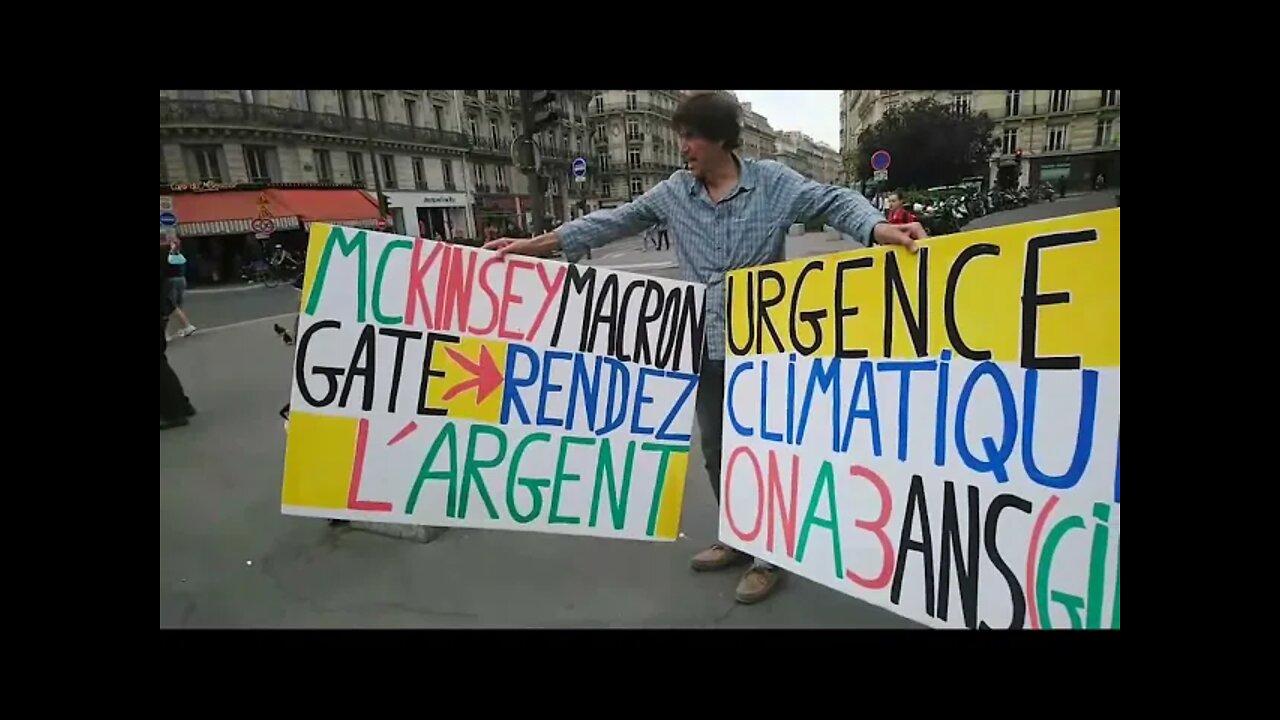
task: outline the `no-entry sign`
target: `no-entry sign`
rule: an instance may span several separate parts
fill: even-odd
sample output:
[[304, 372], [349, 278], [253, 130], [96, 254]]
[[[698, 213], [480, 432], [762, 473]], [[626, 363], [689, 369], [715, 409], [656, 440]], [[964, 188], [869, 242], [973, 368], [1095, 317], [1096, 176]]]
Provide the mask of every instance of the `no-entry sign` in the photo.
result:
[[878, 171], [887, 171], [891, 163], [891, 156], [889, 152], [884, 150], [878, 150], [871, 157], [871, 165], [873, 170]]

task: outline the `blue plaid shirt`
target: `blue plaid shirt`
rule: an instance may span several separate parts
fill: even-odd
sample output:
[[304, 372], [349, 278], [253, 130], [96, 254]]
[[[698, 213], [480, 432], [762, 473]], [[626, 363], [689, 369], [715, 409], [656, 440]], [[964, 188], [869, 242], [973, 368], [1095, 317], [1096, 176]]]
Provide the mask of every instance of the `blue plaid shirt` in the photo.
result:
[[684, 280], [707, 285], [705, 343], [710, 360], [725, 359], [724, 279], [727, 271], [785, 260], [784, 243], [790, 225], [819, 218], [842, 232], [869, 243], [874, 226], [886, 220], [863, 196], [852, 190], [815, 182], [777, 161], [740, 160], [740, 184], [717, 203], [712, 201], [704, 185], [687, 170], [680, 170], [632, 202], [615, 209], [600, 210], [561, 226], [556, 231], [567, 259], [576, 260], [590, 248], [598, 248], [614, 240], [632, 236], [656, 224], [666, 223]]

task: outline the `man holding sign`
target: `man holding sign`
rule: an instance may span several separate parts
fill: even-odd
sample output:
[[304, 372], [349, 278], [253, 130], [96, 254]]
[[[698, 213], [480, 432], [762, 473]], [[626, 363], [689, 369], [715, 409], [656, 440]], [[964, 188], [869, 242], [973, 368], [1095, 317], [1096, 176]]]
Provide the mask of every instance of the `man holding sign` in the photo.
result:
[[[541, 236], [521, 239], [502, 238], [488, 242], [485, 249], [544, 257], [560, 249], [572, 261], [614, 240], [631, 236], [662, 222], [675, 237], [675, 252], [685, 280], [706, 284], [706, 359], [702, 365], [696, 407], [707, 471], [719, 503], [725, 370], [724, 273], [784, 260], [786, 232], [791, 224], [819, 219], [866, 244], [901, 245], [914, 252], [916, 240], [927, 236], [919, 223], [892, 226], [862, 195], [845, 188], [818, 183], [775, 161], [747, 161], [734, 152], [739, 145], [741, 129], [740, 108], [734, 99], [716, 92], [700, 92], [687, 97], [672, 118], [689, 170], [680, 170], [631, 203], [618, 208], [597, 211]], [[774, 567], [757, 558], [737, 587], [737, 601], [750, 604], [766, 598], [780, 578]], [[747, 555], [718, 543], [692, 558], [695, 571], [723, 569], [748, 559]]]

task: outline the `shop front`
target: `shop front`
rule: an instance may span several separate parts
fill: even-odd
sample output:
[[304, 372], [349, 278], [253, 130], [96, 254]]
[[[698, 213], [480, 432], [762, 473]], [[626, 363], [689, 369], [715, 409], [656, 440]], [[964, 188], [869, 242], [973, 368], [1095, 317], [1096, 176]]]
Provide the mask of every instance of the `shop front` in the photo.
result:
[[531, 197], [527, 195], [503, 194], [479, 194], [476, 199], [475, 214], [475, 223], [480, 236], [484, 235], [485, 228], [492, 226], [499, 236], [517, 236], [528, 230], [528, 223], [530, 219]]
[[239, 282], [245, 265], [268, 257], [277, 243], [292, 252], [305, 253], [309, 227], [314, 221], [357, 227], [374, 227], [378, 217], [377, 205], [367, 193], [357, 188], [275, 188], [258, 186], [253, 189], [230, 189], [183, 191], [161, 188], [161, 194], [172, 196], [174, 212], [179, 220], [176, 230], [189, 262], [188, 281], [193, 285]]
[[393, 232], [404, 235], [432, 238], [442, 237], [448, 239], [467, 237], [475, 235], [467, 221], [467, 194], [462, 192], [447, 192], [419, 191], [415, 192], [392, 191], [384, 193], [388, 198], [391, 214]]

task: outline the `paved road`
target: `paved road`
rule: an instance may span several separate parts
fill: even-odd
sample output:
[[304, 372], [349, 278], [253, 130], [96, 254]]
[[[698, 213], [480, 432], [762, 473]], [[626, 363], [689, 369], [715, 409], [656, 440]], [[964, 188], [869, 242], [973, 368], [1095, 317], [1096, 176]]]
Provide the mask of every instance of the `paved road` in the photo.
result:
[[[673, 543], [596, 541], [560, 536], [454, 529], [426, 546], [357, 531], [331, 530], [324, 522], [283, 516], [279, 511], [284, 435], [276, 412], [289, 395], [291, 353], [272, 333], [270, 317], [297, 311], [297, 294], [288, 288], [189, 294], [187, 308], [203, 331], [171, 344], [170, 359], [200, 412], [189, 426], [160, 434], [160, 626], [165, 627], [779, 627], [902, 628], [916, 626], [884, 610], [792, 576], [777, 595], [757, 606], [739, 606], [732, 599], [738, 573], [694, 575], [687, 559], [715, 537], [716, 511], [695, 436], [680, 539]], [[655, 263], [654, 274], [674, 274], [669, 252], [639, 253], [637, 240], [630, 249], [622, 242], [595, 254], [598, 265]], [[790, 243], [793, 256], [833, 252], [849, 247], [836, 235], [814, 234]], [[1081, 212], [1090, 202], [1068, 200], [1026, 209]]]
[[[537, 626], [542, 627], [911, 627], [907, 621], [794, 576], [769, 603], [739, 608], [731, 597], [738, 574], [694, 575], [687, 559], [713, 538], [717, 516], [705, 472], [692, 469], [681, 528], [689, 537], [662, 544], [454, 529], [426, 546], [355, 531], [330, 530], [323, 522], [280, 515], [279, 504], [284, 435], [276, 411], [286, 400], [290, 381], [290, 351], [275, 338], [267, 321], [192, 336], [172, 345], [171, 360], [200, 412], [189, 426], [160, 434], [160, 623], [162, 627], [322, 626], [427, 627]], [[701, 469], [703, 461], [696, 448], [690, 466]]]

